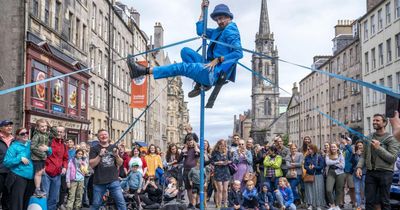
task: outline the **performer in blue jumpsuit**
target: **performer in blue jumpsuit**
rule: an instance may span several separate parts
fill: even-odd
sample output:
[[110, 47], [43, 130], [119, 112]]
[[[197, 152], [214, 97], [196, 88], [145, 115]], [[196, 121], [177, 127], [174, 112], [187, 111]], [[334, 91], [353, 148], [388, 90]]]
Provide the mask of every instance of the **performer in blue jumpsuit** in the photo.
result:
[[[211, 42], [209, 45], [207, 52], [207, 61], [204, 63], [201, 55], [193, 50], [185, 47], [181, 51], [182, 62], [165, 66], [149, 67], [144, 67], [136, 63], [133, 57], [128, 57], [128, 66], [130, 70], [130, 77], [133, 79], [148, 74], [153, 74], [154, 78], [158, 79], [176, 76], [185, 76], [191, 78], [197, 83], [194, 88], [189, 94], [189, 97], [194, 97], [200, 94], [200, 86], [203, 85], [209, 88], [214, 85], [215, 85], [221, 73], [224, 73], [227, 79], [233, 82], [235, 81], [236, 71], [236, 64], [243, 56], [243, 50], [235, 49]], [[214, 29], [207, 29], [206, 36], [214, 40], [216, 40], [241, 48], [241, 44], [240, 35], [236, 24], [232, 22], [233, 15], [225, 4], [219, 4], [214, 9], [210, 16], [218, 24], [218, 28]], [[201, 15], [196, 25], [197, 29], [197, 33], [200, 37], [203, 32], [203, 28], [204, 24], [203, 19], [203, 9]], [[202, 3], [202, 8], [209, 5], [207, 0]]]

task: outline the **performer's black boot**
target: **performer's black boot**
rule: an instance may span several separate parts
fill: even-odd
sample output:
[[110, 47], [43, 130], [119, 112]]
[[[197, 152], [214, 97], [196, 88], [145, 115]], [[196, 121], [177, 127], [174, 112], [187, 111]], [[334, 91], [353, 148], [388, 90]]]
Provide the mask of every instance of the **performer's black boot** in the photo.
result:
[[130, 70], [130, 75], [131, 79], [137, 78], [144, 75], [149, 74], [149, 67], [145, 67], [141, 65], [136, 63], [134, 59], [134, 57], [128, 56], [127, 60], [127, 64]]
[[[193, 90], [188, 93], [188, 97], [191, 98], [195, 97], [199, 95], [201, 91], [201, 84], [197, 83], [196, 84], [193, 89]], [[207, 91], [212, 88], [210, 87], [212, 86], [204, 86], [204, 90]]]

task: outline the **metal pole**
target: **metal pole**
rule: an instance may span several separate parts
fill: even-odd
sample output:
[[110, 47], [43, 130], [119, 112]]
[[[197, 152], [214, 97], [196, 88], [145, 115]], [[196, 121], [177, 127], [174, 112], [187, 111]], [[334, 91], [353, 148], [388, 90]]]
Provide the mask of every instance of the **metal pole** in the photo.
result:
[[[205, 107], [205, 93], [203, 85], [201, 88], [201, 95], [200, 114], [200, 118], [201, 116], [200, 123], [200, 210], [204, 210], [204, 157], [204, 129]], [[208, 7], [203, 7], [203, 36], [207, 35], [206, 34], [207, 29]], [[207, 51], [206, 47], [207, 43], [207, 39], [203, 39], [202, 46], [202, 50], [203, 62], [205, 63], [206, 61]]]

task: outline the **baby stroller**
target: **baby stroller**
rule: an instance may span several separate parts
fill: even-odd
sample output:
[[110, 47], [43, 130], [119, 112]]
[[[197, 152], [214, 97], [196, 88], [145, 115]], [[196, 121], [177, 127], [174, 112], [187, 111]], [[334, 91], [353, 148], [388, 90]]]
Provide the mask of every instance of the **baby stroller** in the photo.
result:
[[[103, 203], [101, 207], [100, 206], [100, 210], [117, 210], [114, 199], [110, 196], [109, 192], [105, 192], [107, 193], [103, 196]], [[135, 195], [127, 192], [123, 192], [123, 196], [127, 206], [127, 210], [139, 210], [139, 207], [134, 197]]]

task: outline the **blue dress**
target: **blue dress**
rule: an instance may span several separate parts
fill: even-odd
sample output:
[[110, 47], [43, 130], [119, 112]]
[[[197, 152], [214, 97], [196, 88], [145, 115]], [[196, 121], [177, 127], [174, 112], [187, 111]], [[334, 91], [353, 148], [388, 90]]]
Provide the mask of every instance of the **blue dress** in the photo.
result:
[[228, 156], [220, 153], [219, 151], [213, 151], [211, 159], [212, 164], [213, 162], [214, 167], [214, 180], [220, 182], [225, 182], [230, 180], [231, 178], [229, 167], [228, 165], [215, 165], [214, 163], [220, 161], [224, 161], [229, 160]]

